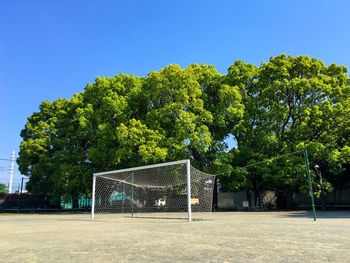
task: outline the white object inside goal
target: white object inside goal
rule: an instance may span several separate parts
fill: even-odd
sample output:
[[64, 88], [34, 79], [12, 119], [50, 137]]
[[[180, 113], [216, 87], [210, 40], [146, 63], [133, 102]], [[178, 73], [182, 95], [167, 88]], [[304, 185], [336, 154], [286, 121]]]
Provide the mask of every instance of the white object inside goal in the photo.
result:
[[190, 160], [182, 160], [180, 161], [170, 162], [125, 169], [96, 173], [93, 176], [92, 203], [91, 216], [93, 220], [96, 214], [117, 214], [126, 215], [134, 217], [165, 217], [161, 215], [166, 215], [167, 217], [186, 218], [191, 222], [192, 216], [192, 212], [211, 212], [212, 208], [213, 192], [215, 175], [206, 174], [198, 170], [190, 165]]

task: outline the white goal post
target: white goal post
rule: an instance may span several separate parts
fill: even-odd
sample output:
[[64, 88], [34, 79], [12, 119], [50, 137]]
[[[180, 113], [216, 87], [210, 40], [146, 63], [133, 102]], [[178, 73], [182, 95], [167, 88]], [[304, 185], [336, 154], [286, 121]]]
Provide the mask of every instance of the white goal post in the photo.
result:
[[190, 160], [177, 161], [144, 166], [124, 169], [102, 172], [93, 174], [92, 199], [91, 218], [94, 219], [96, 213], [107, 214], [129, 214], [143, 217], [150, 214], [154, 215], [158, 215], [162, 212], [169, 214], [178, 216], [185, 212], [188, 221], [192, 221], [192, 212], [211, 212], [212, 206], [212, 200], [215, 176], [204, 173], [191, 166]]

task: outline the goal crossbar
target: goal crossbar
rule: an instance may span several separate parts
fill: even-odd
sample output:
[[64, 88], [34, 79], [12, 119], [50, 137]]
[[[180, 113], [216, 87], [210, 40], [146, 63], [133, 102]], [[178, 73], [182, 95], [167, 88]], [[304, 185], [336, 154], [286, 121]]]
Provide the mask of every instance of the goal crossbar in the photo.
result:
[[99, 176], [114, 174], [136, 171], [141, 170], [160, 167], [173, 165], [180, 164], [185, 164], [189, 161], [187, 160], [179, 160], [181, 161], [176, 161], [164, 163], [150, 165], [142, 166], [131, 168], [122, 169], [109, 171], [106, 172], [94, 173], [94, 175]]

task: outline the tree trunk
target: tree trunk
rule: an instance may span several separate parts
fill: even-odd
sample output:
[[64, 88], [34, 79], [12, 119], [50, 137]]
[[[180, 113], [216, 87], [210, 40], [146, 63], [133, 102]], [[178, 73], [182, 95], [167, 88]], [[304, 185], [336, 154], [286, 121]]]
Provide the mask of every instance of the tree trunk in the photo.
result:
[[215, 177], [214, 183], [213, 196], [212, 211], [217, 211], [218, 209], [218, 199], [217, 184], [217, 177]]
[[79, 196], [77, 195], [72, 195], [72, 208], [74, 209], [75, 208], [79, 208], [79, 201], [78, 203], [79, 199]]
[[276, 202], [278, 210], [279, 209], [285, 209], [286, 207], [285, 192], [283, 191], [278, 191], [277, 194], [277, 202]]
[[249, 203], [249, 207], [251, 204], [251, 192], [248, 188], [246, 191], [247, 202], [248, 200]]
[[253, 183], [254, 187], [254, 205], [257, 206], [261, 206], [261, 202], [260, 193], [259, 189], [256, 183], [256, 181], [255, 179]]
[[294, 209], [293, 194], [293, 193], [290, 189], [286, 189], [285, 194], [285, 208], [288, 209]]

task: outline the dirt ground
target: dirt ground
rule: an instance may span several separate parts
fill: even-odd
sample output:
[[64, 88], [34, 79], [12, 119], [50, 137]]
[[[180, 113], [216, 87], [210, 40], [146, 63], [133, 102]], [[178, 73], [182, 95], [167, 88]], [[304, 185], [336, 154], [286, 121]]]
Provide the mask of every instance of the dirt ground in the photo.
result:
[[318, 218], [315, 223], [310, 212], [227, 212], [225, 213], [211, 213], [205, 216], [205, 220], [200, 220], [189, 222], [184, 220], [151, 218], [122, 218], [110, 216], [97, 215], [95, 221], [91, 220], [88, 214], [60, 215], [0, 215], [0, 262], [319, 262], [350, 262], [350, 212], [332, 212], [318, 213]]

